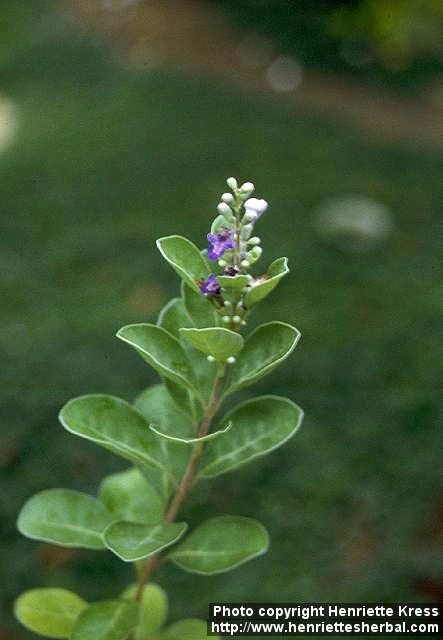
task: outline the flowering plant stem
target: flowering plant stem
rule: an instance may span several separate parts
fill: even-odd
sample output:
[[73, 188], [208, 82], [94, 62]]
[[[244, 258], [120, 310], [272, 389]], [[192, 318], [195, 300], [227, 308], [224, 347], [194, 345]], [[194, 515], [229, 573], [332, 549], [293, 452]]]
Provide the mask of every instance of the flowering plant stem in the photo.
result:
[[[189, 461], [188, 466], [175, 494], [164, 517], [165, 522], [170, 523], [176, 519], [180, 507], [192, 488], [204, 445], [204, 441], [200, 441], [195, 447]], [[219, 406], [221, 399], [221, 393], [224, 381], [224, 367], [216, 378], [210, 400], [205, 413], [198, 430], [198, 438], [205, 437], [208, 433], [214, 416]], [[138, 579], [138, 583], [135, 600], [139, 601], [141, 599], [145, 585], [150, 579], [157, 569], [161, 562], [161, 553], [157, 553], [151, 557], [139, 575]]]
[[219, 415], [225, 399], [258, 381], [283, 362], [293, 352], [301, 333], [289, 323], [275, 321], [259, 326], [243, 338], [242, 333], [257, 304], [268, 296], [289, 271], [286, 258], [275, 259], [264, 273], [251, 274], [262, 253], [260, 237], [251, 235], [260, 216], [268, 209], [264, 199], [250, 198], [255, 186], [248, 181], [239, 187], [234, 177], [226, 180], [231, 192], [223, 194], [207, 237], [209, 246], [203, 252], [189, 240], [175, 234], [156, 241], [162, 256], [182, 279], [180, 294], [163, 307], [156, 324], [142, 323], [128, 325], [118, 330], [117, 337], [130, 346], [159, 374], [162, 382], [142, 391], [133, 403], [99, 392], [69, 400], [58, 415], [65, 430], [109, 450], [133, 465], [104, 479], [96, 497], [68, 489], [49, 489], [30, 497], [17, 518], [19, 531], [29, 538], [64, 546], [110, 551], [124, 562], [133, 563], [138, 579], [113, 599], [90, 603], [65, 588], [34, 589], [21, 594], [15, 604], [15, 615], [26, 628], [48, 638], [76, 640], [184, 640], [207, 640], [206, 622], [189, 618], [165, 627], [168, 599], [162, 588], [150, 579], [165, 560], [192, 574], [211, 575], [231, 570], [266, 552], [270, 538], [263, 524], [250, 517], [223, 515], [200, 522], [188, 533], [188, 523], [176, 521], [182, 506], [196, 482], [205, 482], [234, 470], [278, 448], [298, 431], [304, 412], [289, 399], [271, 395], [256, 397], [236, 405], [226, 415]]

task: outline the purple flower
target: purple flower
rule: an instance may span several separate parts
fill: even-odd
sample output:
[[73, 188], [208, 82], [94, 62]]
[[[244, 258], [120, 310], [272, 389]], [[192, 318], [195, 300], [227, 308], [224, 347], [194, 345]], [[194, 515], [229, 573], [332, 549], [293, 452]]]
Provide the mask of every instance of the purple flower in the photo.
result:
[[210, 233], [206, 236], [210, 244], [208, 251], [208, 255], [209, 259], [213, 260], [217, 260], [224, 254], [226, 250], [234, 248], [234, 243], [232, 238], [233, 234], [233, 230], [226, 227], [221, 227], [217, 235]]
[[216, 277], [214, 274], [210, 274], [207, 280], [200, 280], [198, 284], [202, 294], [208, 297], [211, 296], [216, 296], [220, 295], [221, 289]]

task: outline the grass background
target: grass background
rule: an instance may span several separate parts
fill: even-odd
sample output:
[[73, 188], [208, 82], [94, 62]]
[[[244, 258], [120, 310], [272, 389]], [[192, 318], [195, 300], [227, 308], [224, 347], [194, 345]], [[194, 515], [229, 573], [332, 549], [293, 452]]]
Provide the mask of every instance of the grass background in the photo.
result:
[[[202, 245], [227, 175], [253, 180], [272, 206], [259, 224], [267, 262], [282, 254], [290, 257], [292, 273], [261, 309], [255, 320], [283, 319], [300, 328], [303, 338], [292, 359], [259, 385], [255, 391], [288, 395], [307, 412], [303, 428], [292, 442], [260, 462], [200, 488], [184, 510], [184, 517], [195, 520], [221, 512], [258, 517], [268, 527], [273, 541], [269, 554], [229, 574], [201, 579], [167, 566], [157, 576], [171, 595], [171, 618], [206, 614], [207, 601], [311, 601], [430, 600], [441, 595], [442, 553], [438, 543], [438, 524], [441, 519], [441, 379], [441, 250], [442, 154], [431, 148], [371, 141], [343, 124], [217, 85], [217, 81], [157, 70], [146, 73], [128, 69], [100, 39], [80, 32], [40, 0], [26, 5], [4, 0], [0, 36], [5, 44], [0, 55], [4, 92], [17, 106], [19, 126], [14, 144], [0, 156], [0, 174], [3, 216], [0, 268], [4, 300], [0, 333], [2, 408], [1, 441], [1, 639], [31, 637], [13, 622], [10, 609], [15, 595], [32, 586], [65, 586], [91, 599], [113, 596], [132, 579], [130, 570], [110, 554], [62, 550], [24, 540], [15, 529], [16, 514], [28, 495], [45, 488], [63, 486], [95, 492], [102, 475], [127, 466], [110, 454], [64, 432], [57, 422], [57, 411], [66, 400], [81, 393], [106, 392], [130, 399], [157, 379], [155, 373], [113, 336], [120, 325], [154, 319], [163, 304], [178, 291], [178, 281], [153, 246], [156, 236], [179, 233]], [[393, 211], [396, 226], [388, 242], [366, 253], [349, 253], [320, 242], [312, 219], [323, 198], [358, 192], [386, 203]]]

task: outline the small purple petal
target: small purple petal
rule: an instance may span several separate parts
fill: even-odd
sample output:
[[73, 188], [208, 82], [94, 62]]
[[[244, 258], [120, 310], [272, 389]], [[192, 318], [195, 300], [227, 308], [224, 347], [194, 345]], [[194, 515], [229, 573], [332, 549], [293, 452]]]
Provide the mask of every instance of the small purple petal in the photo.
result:
[[219, 284], [215, 275], [214, 274], [210, 274], [207, 280], [201, 280], [199, 283], [199, 287], [202, 294], [206, 296], [218, 296], [221, 292], [221, 288]]
[[234, 244], [232, 238], [233, 234], [233, 230], [225, 227], [221, 227], [217, 235], [211, 233], [206, 236], [210, 244], [208, 251], [208, 255], [209, 259], [214, 261], [218, 259], [229, 249], [234, 248]]

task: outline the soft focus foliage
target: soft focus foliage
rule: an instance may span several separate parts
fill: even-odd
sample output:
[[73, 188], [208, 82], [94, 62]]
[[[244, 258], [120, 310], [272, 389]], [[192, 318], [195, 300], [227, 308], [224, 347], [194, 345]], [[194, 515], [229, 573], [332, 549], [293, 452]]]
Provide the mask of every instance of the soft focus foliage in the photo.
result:
[[[232, 20], [268, 36], [287, 52], [295, 55], [305, 64], [319, 69], [344, 72], [372, 82], [380, 83], [396, 89], [420, 90], [429, 83], [436, 82], [443, 71], [441, 44], [443, 36], [443, 6], [440, 0], [279, 0], [211, 0], [217, 5], [223, 8]], [[291, 64], [291, 58], [280, 57], [280, 64]], [[286, 68], [286, 76], [291, 76], [291, 70]]]

